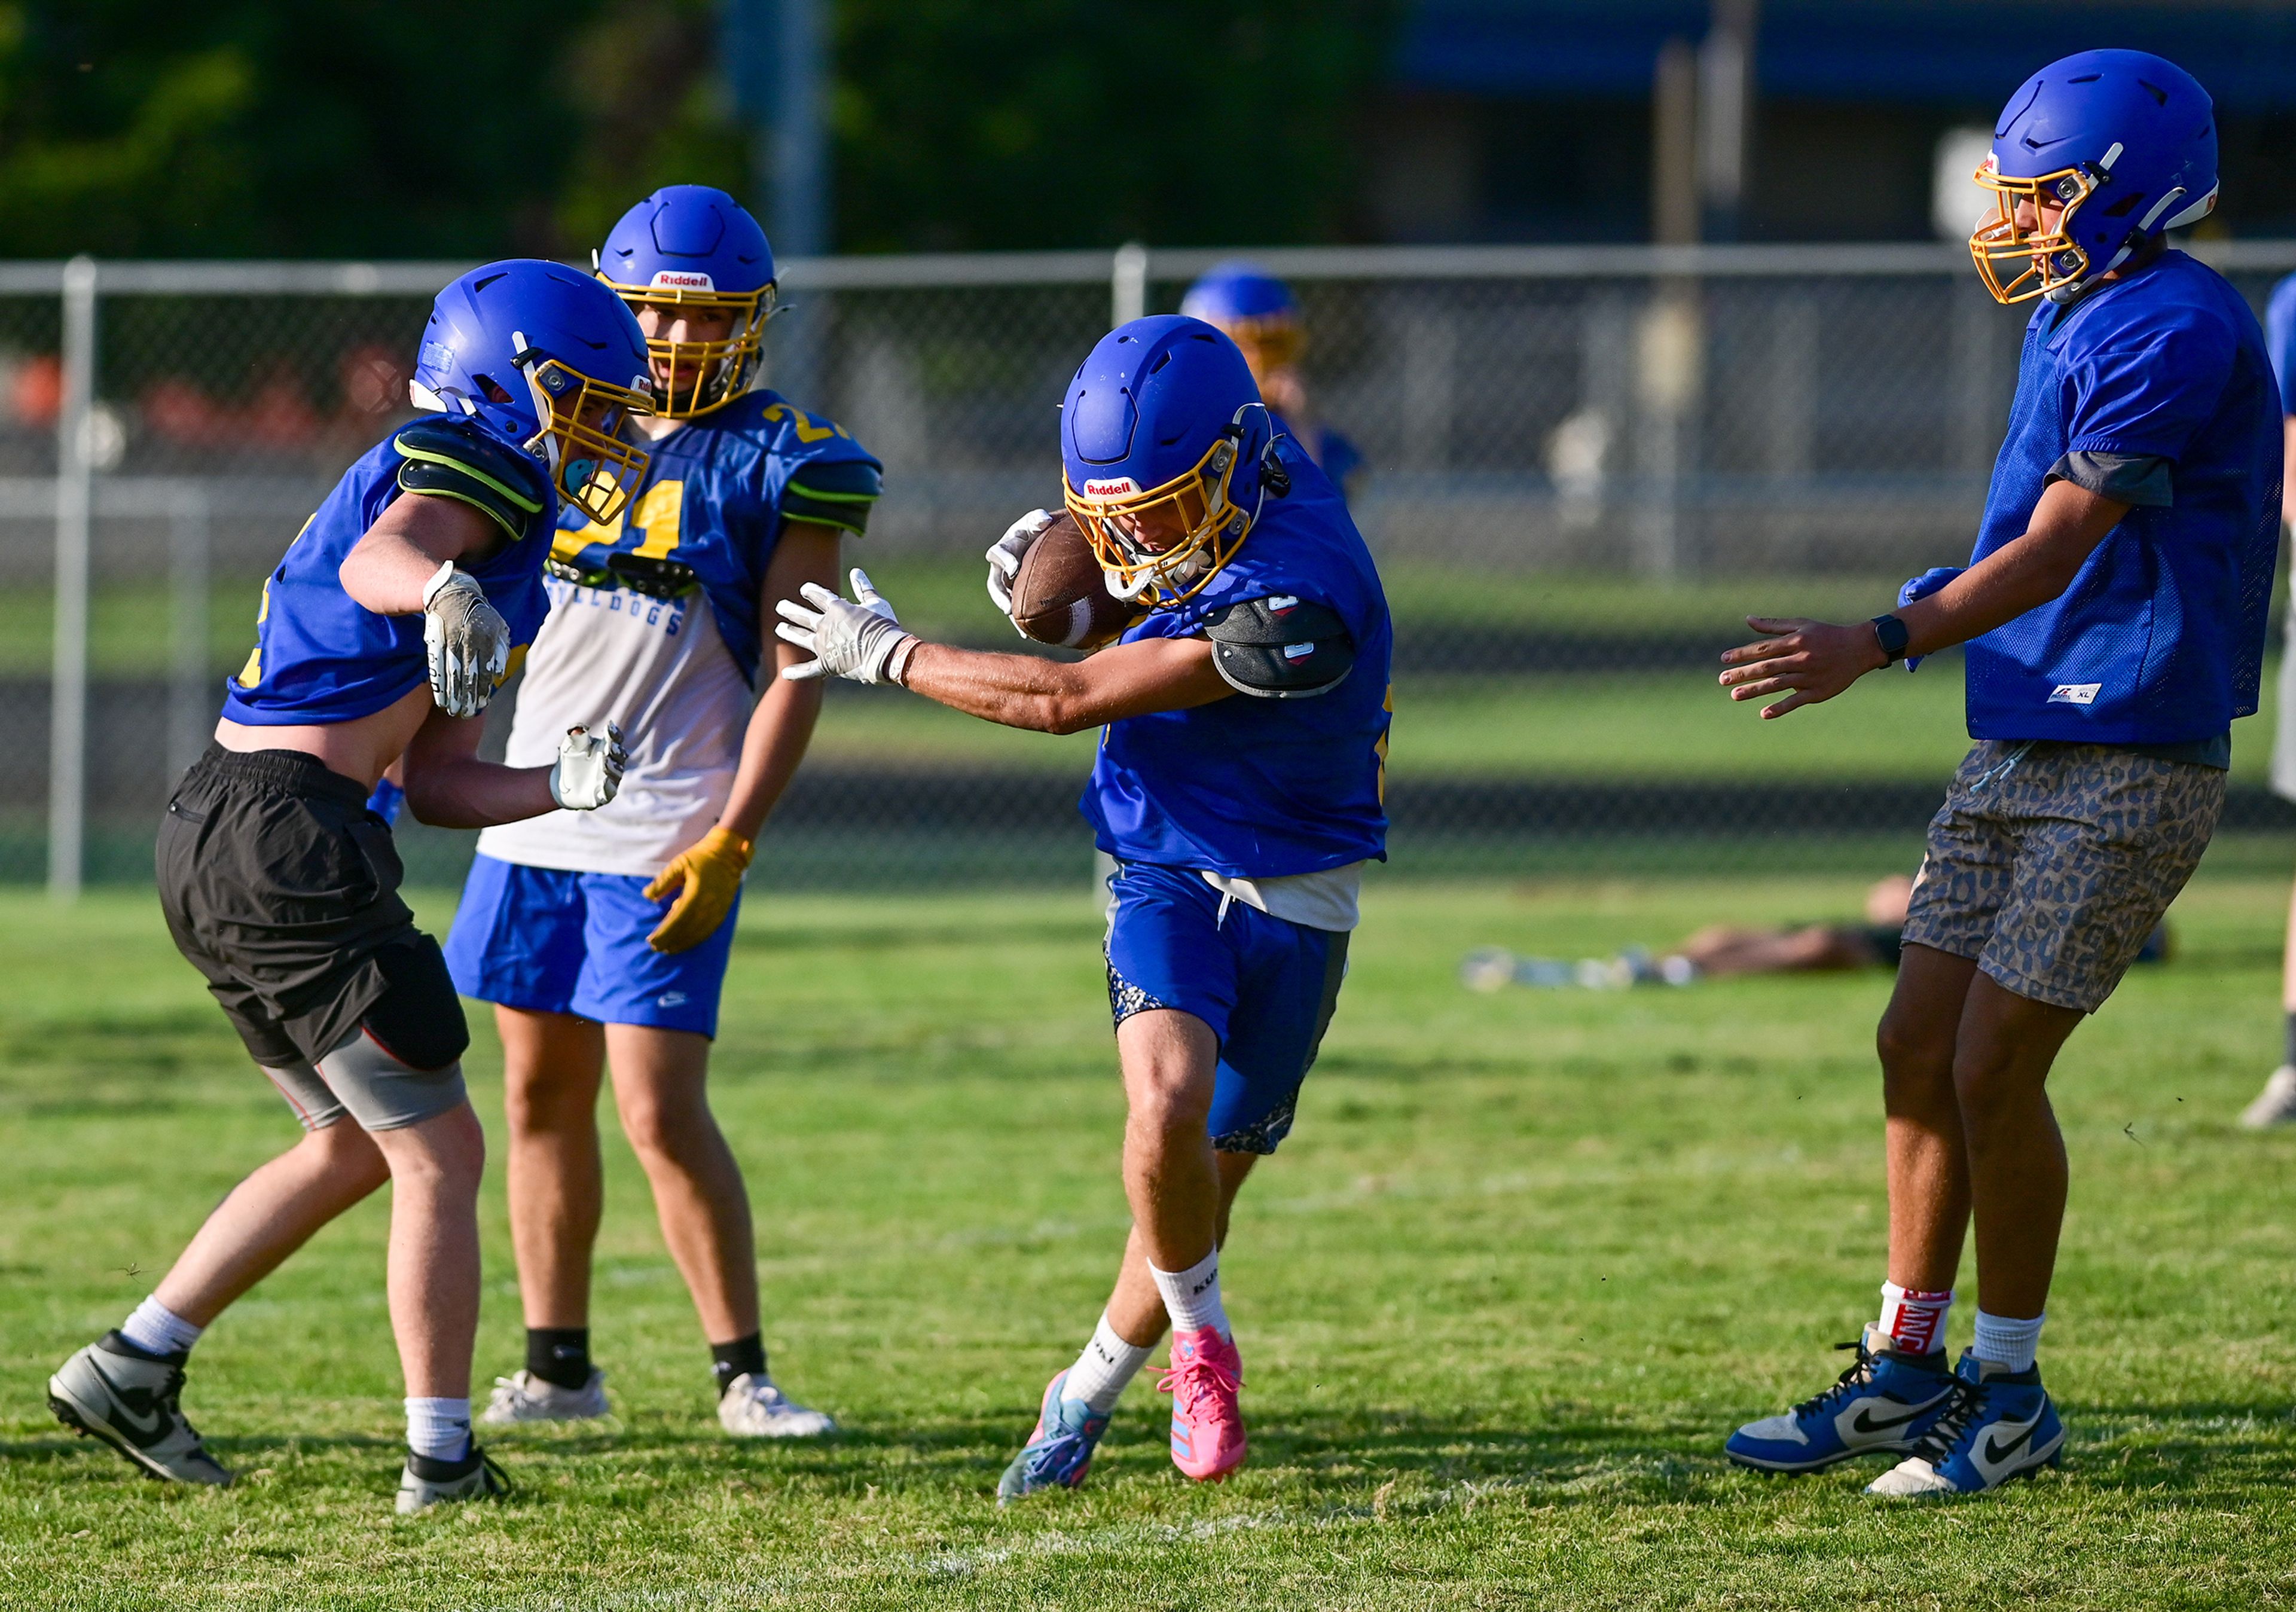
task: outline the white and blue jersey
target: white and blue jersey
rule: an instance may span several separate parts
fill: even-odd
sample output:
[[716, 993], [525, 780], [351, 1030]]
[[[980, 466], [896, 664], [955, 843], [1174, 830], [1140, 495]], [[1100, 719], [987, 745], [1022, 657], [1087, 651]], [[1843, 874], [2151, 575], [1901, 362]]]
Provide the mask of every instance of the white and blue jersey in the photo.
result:
[[[438, 469], [441, 444], [468, 462], [452, 469], [488, 478], [482, 491], [496, 520], [521, 528], [482, 558], [455, 562], [480, 584], [510, 629], [513, 671], [541, 626], [549, 607], [541, 577], [558, 503], [543, 466], [503, 446], [472, 425], [439, 418], [398, 429], [354, 463], [308, 522], [263, 585], [256, 646], [240, 673], [226, 681], [223, 716], [249, 725], [324, 725], [352, 721], [385, 708], [429, 680], [422, 615], [382, 616], [357, 603], [343, 589], [338, 573], [347, 555], [402, 491], [400, 478], [411, 463], [401, 440], [416, 438], [429, 445], [412, 462]], [[442, 495], [463, 497], [450, 487], [439, 487]]]
[[567, 727], [617, 720], [628, 734], [628, 763], [615, 800], [593, 813], [556, 812], [484, 831], [446, 953], [463, 993], [512, 1008], [713, 1035], [735, 914], [701, 945], [675, 954], [654, 953], [646, 941], [671, 904], [642, 893], [663, 865], [717, 824], [731, 793], [765, 657], [758, 610], [767, 571], [788, 523], [803, 521], [859, 534], [882, 487], [879, 462], [840, 427], [758, 391], [655, 438], [650, 462], [621, 518], [603, 527], [570, 515], [558, 532], [546, 580], [554, 608], [528, 659], [505, 755], [511, 765], [547, 765]]
[[1972, 563], [2023, 535], [2047, 482], [2064, 478], [2133, 507], [2086, 561], [2062, 595], [1969, 642], [1966, 667], [1968, 728], [1972, 738], [2070, 741], [2144, 748], [2191, 748], [2187, 757], [2226, 765], [2229, 722], [2256, 711], [2264, 635], [2277, 547], [2282, 460], [2281, 403], [2259, 328], [2245, 300], [2217, 273], [2173, 250], [2127, 281], [2109, 282], [2072, 303], [2041, 302], [2026, 333], [2017, 390]]
[[1080, 808], [1095, 828], [1099, 848], [1123, 863], [1160, 863], [1247, 880], [1312, 873], [1385, 856], [1384, 762], [1390, 713], [1391, 626], [1382, 585], [1369, 553], [1334, 486], [1295, 444], [1286, 441], [1279, 450], [1292, 487], [1287, 497], [1267, 496], [1239, 551], [1201, 593], [1175, 608], [1153, 611], [1126, 632], [1121, 642], [1201, 635], [1209, 618], [1224, 608], [1254, 600], [1287, 598], [1324, 606], [1338, 616], [1352, 645], [1352, 667], [1337, 687], [1308, 699], [1227, 698], [1207, 705], [1120, 719], [1107, 725]]

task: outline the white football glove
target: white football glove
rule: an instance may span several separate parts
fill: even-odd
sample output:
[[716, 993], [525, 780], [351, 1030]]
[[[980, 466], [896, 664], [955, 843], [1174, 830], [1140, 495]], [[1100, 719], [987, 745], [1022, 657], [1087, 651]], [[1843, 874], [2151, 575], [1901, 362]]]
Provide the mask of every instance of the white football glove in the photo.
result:
[[[1027, 551], [1056, 518], [1046, 509], [1037, 509], [1020, 518], [985, 554], [989, 567], [986, 587], [992, 602], [1010, 619], [1012, 613], [1011, 586]], [[1015, 623], [1015, 633], [1021, 631]]]
[[849, 601], [818, 584], [807, 583], [800, 591], [812, 608], [786, 598], [777, 601], [776, 636], [814, 654], [814, 659], [784, 668], [783, 677], [795, 682], [834, 675], [868, 684], [898, 681], [916, 639], [900, 626], [891, 606], [878, 594], [865, 572], [856, 567], [849, 574], [856, 601]]
[[562, 808], [578, 811], [594, 810], [611, 802], [616, 796], [627, 763], [622, 734], [617, 724], [608, 722], [604, 737], [594, 736], [583, 726], [571, 727], [561, 741], [559, 758], [551, 770], [547, 782], [553, 798]]
[[430, 681], [437, 707], [453, 717], [472, 717], [482, 713], [507, 673], [510, 631], [504, 620], [488, 601], [478, 581], [447, 561], [427, 583], [423, 593], [424, 636]]

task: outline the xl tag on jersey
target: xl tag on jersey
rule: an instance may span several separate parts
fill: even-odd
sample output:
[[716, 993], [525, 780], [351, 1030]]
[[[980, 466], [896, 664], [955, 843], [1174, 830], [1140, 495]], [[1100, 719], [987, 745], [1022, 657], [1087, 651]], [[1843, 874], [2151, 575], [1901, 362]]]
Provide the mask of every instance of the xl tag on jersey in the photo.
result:
[[2047, 702], [2082, 706], [2091, 706], [2102, 686], [2100, 683], [2059, 684], [2054, 688]]

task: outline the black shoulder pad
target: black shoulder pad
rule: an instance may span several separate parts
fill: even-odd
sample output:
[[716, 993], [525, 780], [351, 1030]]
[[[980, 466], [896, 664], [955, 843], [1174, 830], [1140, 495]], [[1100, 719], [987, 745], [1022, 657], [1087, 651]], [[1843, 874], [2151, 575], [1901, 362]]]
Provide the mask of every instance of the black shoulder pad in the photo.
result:
[[514, 540], [528, 535], [548, 503], [548, 487], [541, 463], [472, 428], [439, 419], [417, 421], [398, 431], [391, 444], [402, 459], [397, 482], [403, 491], [454, 498], [474, 506], [495, 520]]
[[1214, 646], [1215, 665], [1221, 676], [1236, 690], [1259, 698], [1308, 698], [1328, 692], [1343, 682], [1352, 667], [1356, 648], [1341, 618], [1325, 605], [1288, 595], [1275, 595], [1225, 605], [1206, 617], [1204, 632]]
[[781, 511], [785, 520], [819, 523], [840, 528], [858, 536], [864, 533], [872, 508], [882, 494], [882, 468], [871, 459], [853, 459], [823, 462], [805, 462], [793, 471], [782, 495]]

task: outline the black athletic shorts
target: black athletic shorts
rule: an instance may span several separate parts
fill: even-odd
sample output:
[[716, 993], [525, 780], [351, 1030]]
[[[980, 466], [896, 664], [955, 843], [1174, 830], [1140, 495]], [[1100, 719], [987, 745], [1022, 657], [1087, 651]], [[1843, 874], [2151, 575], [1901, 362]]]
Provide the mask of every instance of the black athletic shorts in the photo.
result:
[[177, 948], [200, 970], [259, 1066], [315, 1065], [354, 1035], [387, 994], [447, 1056], [424, 1056], [418, 1068], [452, 1061], [466, 1035], [459, 1002], [434, 940], [419, 931], [398, 890], [404, 872], [387, 823], [365, 809], [366, 790], [303, 753], [285, 750], [238, 753], [213, 744], [181, 781], [160, 823], [155, 862], [163, 910]]

